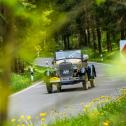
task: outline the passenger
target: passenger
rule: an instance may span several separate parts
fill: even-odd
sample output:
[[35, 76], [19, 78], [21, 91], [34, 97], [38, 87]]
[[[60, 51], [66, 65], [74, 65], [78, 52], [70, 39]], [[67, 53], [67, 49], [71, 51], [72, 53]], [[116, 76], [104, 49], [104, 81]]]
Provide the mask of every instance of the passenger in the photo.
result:
[[88, 59], [89, 59], [88, 55], [83, 55], [82, 65], [82, 69], [86, 68], [85, 69], [85, 72], [87, 72], [88, 78], [88, 80], [93, 79], [94, 79], [95, 76], [96, 78], [96, 72], [95, 67], [92, 63], [92, 65], [88, 65]]

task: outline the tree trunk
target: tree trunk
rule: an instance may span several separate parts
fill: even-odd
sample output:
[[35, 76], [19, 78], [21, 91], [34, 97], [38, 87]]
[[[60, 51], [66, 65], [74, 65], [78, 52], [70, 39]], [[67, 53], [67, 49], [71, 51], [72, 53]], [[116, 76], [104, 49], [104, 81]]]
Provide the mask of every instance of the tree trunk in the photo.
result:
[[120, 25], [121, 29], [120, 27], [121, 31], [121, 40], [124, 40], [125, 38], [125, 29], [124, 20], [123, 18]]
[[0, 5], [0, 13], [4, 16], [0, 17], [0, 47], [1, 49], [4, 45], [4, 39], [6, 38], [7, 26], [7, 22], [5, 18], [4, 19], [5, 15], [4, 17], [5, 14], [6, 16], [7, 10], [5, 10], [5, 8], [3, 4], [1, 2]]
[[87, 39], [88, 41], [86, 30], [84, 30], [84, 45], [86, 48], [88, 44], [86, 43], [88, 43]]
[[96, 52], [97, 48], [96, 39], [95, 30], [93, 28], [92, 32], [93, 38], [93, 45], [94, 55]]
[[68, 49], [67, 48], [67, 40], [65, 34], [63, 37], [64, 46], [64, 50]]
[[71, 36], [67, 35], [66, 39], [67, 37], [67, 48], [69, 51], [70, 47], [70, 43], [69, 38]]
[[56, 43], [58, 43], [59, 37], [58, 38], [58, 33], [55, 33], [55, 34], [54, 38]]
[[80, 47], [84, 45], [84, 33], [82, 28], [80, 28], [79, 31], [79, 48], [82, 48]]
[[79, 40], [78, 38], [79, 42], [79, 46], [81, 49], [82, 46], [86, 47], [87, 46], [87, 42], [88, 40], [86, 30], [83, 30], [81, 27], [79, 30]]
[[19, 74], [24, 73], [24, 62], [19, 58], [15, 58], [14, 62], [12, 66], [12, 71]]
[[79, 33], [78, 36], [78, 48], [82, 47], [81, 46], [81, 41], [82, 43], [81, 38], [81, 33]]
[[91, 45], [90, 40], [90, 31], [91, 30], [87, 29], [87, 44], [90, 48]]
[[106, 30], [106, 35], [107, 47], [108, 52], [112, 51], [112, 47], [111, 42], [109, 29], [107, 32]]
[[101, 40], [101, 33], [100, 28], [97, 28], [97, 33], [98, 45], [99, 54], [103, 54], [102, 53]]
[[121, 40], [124, 40], [125, 38], [125, 32], [124, 28], [121, 28]]
[[[0, 63], [0, 67], [2, 70], [0, 77], [0, 126], [4, 126], [5, 121], [6, 122], [7, 117], [8, 99], [10, 92], [10, 87], [9, 82], [10, 84], [10, 79], [11, 67], [13, 59], [16, 54], [15, 49], [16, 51], [16, 41], [15, 36], [16, 38], [16, 33], [15, 24], [14, 26], [15, 20], [13, 14], [11, 12], [13, 11], [8, 9], [8, 14], [7, 12], [6, 19], [8, 20], [7, 29], [6, 37], [4, 41], [4, 47], [2, 48], [2, 52], [3, 52], [1, 56], [0, 57], [1, 61]], [[7, 6], [6, 9], [8, 8]]]

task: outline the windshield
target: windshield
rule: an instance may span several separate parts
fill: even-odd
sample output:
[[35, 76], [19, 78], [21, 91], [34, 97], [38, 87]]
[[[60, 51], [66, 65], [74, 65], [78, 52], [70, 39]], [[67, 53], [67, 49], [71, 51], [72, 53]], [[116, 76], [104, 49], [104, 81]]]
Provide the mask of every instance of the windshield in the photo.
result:
[[76, 50], [74, 51], [62, 51], [56, 52], [56, 60], [67, 59], [80, 59], [81, 57], [81, 51], [80, 50]]

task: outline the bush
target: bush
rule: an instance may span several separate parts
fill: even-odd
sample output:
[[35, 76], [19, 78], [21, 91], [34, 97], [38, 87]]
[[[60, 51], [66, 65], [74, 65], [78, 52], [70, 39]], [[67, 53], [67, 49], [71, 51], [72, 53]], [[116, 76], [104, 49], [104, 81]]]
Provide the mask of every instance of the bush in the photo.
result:
[[11, 82], [10, 86], [11, 90], [13, 93], [21, 90], [31, 85], [30, 77], [29, 79], [27, 75], [20, 75], [13, 73], [12, 72], [11, 78]]
[[[94, 50], [89, 48], [83, 48], [82, 51], [83, 54], [88, 54], [89, 55], [89, 59], [90, 61], [101, 62], [109, 63], [113, 63], [113, 59], [114, 60], [118, 57], [119, 57], [120, 54], [119, 49], [115, 48], [112, 52], [108, 52], [107, 50], [103, 50], [101, 59], [101, 56], [98, 52], [99, 51], [94, 52]], [[103, 61], [102, 59], [102, 57], [103, 58]]]
[[[10, 86], [12, 93], [19, 91], [28, 87], [32, 85], [30, 84], [32, 84], [30, 71], [27, 69], [24, 74], [20, 74], [12, 73], [11, 76], [11, 82]], [[33, 82], [40, 80], [43, 80], [44, 78], [44, 74], [47, 68], [45, 67], [41, 67], [35, 66], [34, 69], [34, 76], [33, 74], [34, 78]], [[50, 70], [52, 69], [50, 68], [49, 68]]]

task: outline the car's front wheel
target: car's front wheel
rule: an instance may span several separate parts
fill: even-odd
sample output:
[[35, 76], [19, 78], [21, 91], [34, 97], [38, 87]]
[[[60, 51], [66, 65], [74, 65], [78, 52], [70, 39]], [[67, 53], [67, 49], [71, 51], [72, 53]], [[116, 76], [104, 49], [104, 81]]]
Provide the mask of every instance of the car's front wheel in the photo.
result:
[[61, 83], [57, 83], [57, 92], [61, 92]]
[[46, 84], [47, 91], [48, 93], [52, 93], [52, 88], [53, 90], [52, 85], [53, 84]]
[[82, 84], [84, 90], [88, 90], [88, 76], [87, 71], [84, 76], [84, 82], [83, 80]]
[[91, 87], [95, 87], [95, 79], [90, 79], [90, 83]]
[[84, 80], [82, 83], [82, 85], [84, 90], [88, 90], [88, 83]]

